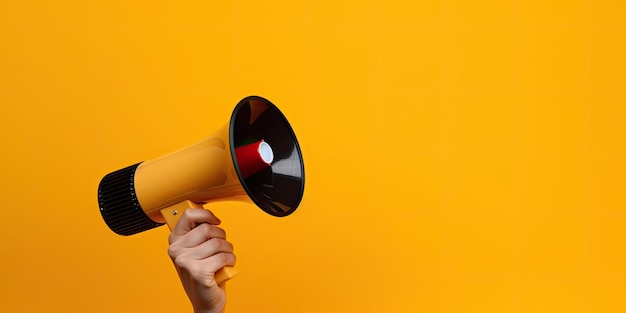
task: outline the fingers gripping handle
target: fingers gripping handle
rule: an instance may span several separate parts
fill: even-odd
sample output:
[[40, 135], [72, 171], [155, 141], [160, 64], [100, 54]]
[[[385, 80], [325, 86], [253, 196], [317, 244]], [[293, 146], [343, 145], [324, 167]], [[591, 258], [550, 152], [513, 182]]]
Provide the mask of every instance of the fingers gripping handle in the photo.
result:
[[[171, 231], [176, 225], [185, 210], [189, 208], [199, 208], [204, 209], [203, 206], [192, 201], [186, 200], [161, 210], [161, 214], [162, 214], [170, 230]], [[239, 272], [233, 267], [224, 267], [215, 273], [215, 280], [217, 284], [221, 286], [227, 281], [236, 276]]]

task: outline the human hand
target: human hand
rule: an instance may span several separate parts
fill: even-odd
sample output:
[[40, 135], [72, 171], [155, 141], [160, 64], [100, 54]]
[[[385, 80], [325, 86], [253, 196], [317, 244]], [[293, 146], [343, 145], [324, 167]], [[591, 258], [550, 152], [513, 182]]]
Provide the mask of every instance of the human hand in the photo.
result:
[[225, 292], [220, 288], [215, 280], [215, 272], [226, 266], [233, 266], [236, 260], [233, 250], [233, 246], [226, 239], [225, 231], [218, 227], [220, 220], [208, 210], [191, 208], [184, 211], [169, 237], [169, 246], [168, 253], [172, 260], [187, 294], [196, 313], [212, 313], [223, 312], [226, 302]]

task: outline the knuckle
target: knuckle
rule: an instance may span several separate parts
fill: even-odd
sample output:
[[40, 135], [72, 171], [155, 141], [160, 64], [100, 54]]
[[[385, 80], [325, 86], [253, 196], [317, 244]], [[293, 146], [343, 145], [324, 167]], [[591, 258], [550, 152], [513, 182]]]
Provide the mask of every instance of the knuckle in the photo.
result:
[[187, 208], [189, 209], [185, 209], [182, 216], [188, 218], [193, 216], [194, 214], [194, 210], [191, 208]]
[[186, 258], [180, 256], [173, 258], [174, 263], [177, 267], [185, 269], [189, 269], [189, 260]]
[[205, 234], [210, 235], [211, 233], [211, 229], [212, 231], [213, 226], [207, 223], [203, 223], [205, 224], [202, 224], [202, 230]]
[[168, 248], [168, 255], [172, 258], [176, 258], [180, 250], [176, 245], [170, 245]]
[[221, 264], [228, 264], [229, 259], [229, 255], [226, 253], [221, 253], [217, 254], [217, 261]]
[[226, 239], [226, 234], [225, 230], [219, 227], [216, 227], [218, 231], [220, 239], [221, 238]]
[[225, 232], [222, 228], [206, 223], [207, 224], [202, 224], [202, 231], [204, 235], [205, 235], [207, 239], [216, 238], [225, 238]]
[[218, 262], [223, 266], [231, 266], [235, 264], [236, 262], [236, 256], [232, 253], [224, 252], [217, 254], [218, 258]]
[[233, 251], [233, 247], [231, 243], [223, 239], [220, 239], [219, 242], [219, 251], [223, 252], [230, 253]]
[[220, 250], [221, 246], [221, 245], [220, 241], [214, 238], [207, 240], [207, 244], [210, 250], [212, 251], [216, 251], [216, 252]]
[[193, 220], [194, 214], [193, 210], [191, 209], [185, 209], [182, 214], [180, 218], [182, 220], [190, 221]]
[[225, 231], [221, 228], [217, 226], [211, 225], [210, 226], [210, 231], [211, 237], [216, 238], [220, 238], [224, 239], [225, 237]]
[[168, 237], [168, 244], [170, 244], [170, 245], [174, 243], [180, 239], [180, 236], [173, 234], [175, 233], [170, 233], [170, 235]]

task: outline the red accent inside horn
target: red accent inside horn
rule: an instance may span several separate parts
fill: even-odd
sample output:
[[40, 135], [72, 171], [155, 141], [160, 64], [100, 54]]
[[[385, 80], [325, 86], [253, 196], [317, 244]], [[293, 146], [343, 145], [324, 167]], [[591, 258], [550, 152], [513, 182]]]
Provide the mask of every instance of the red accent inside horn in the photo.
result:
[[238, 167], [242, 176], [244, 179], [270, 166], [272, 164], [267, 163], [263, 160], [259, 151], [259, 147], [264, 140], [259, 140], [257, 142], [235, 148], [235, 153]]

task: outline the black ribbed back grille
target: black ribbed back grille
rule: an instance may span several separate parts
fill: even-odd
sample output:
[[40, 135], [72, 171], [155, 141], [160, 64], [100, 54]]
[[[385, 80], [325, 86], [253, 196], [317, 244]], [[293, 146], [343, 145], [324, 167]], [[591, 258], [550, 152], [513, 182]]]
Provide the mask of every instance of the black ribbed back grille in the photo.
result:
[[126, 236], [134, 234], [160, 226], [165, 224], [155, 222], [146, 215], [140, 205], [136, 196], [134, 184], [134, 177], [135, 171], [141, 162], [108, 174], [101, 180], [98, 191], [98, 199], [101, 213], [104, 220], [111, 230], [118, 234]]

